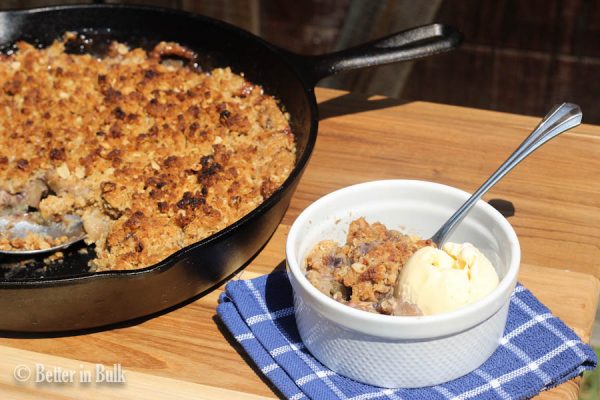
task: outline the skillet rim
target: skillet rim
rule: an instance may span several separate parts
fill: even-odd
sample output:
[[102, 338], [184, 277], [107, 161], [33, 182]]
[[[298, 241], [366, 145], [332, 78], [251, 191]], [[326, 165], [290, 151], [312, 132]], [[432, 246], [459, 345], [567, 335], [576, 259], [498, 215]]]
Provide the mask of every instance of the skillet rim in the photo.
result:
[[[62, 5], [0, 11], [0, 16], [42, 14], [63, 11], [90, 9], [135, 10], [173, 15], [178, 18], [185, 18], [215, 25], [220, 29], [228, 30], [265, 48], [284, 63], [298, 80], [304, 90], [303, 94], [308, 103], [310, 111], [310, 128], [306, 145], [301, 155], [297, 157], [295, 165], [289, 175], [283, 183], [272, 195], [243, 217], [219, 231], [199, 241], [182, 248], [157, 263], [147, 267], [131, 270], [110, 270], [63, 277], [23, 278], [11, 280], [0, 280], [0, 289], [12, 289], [57, 286], [80, 283], [90, 280], [111, 279], [127, 279], [155, 273], [161, 273], [177, 265], [178, 261], [185, 259], [186, 254], [199, 248], [229, 238], [245, 225], [256, 219], [280, 202], [285, 191], [289, 190], [298, 183], [305, 168], [312, 154], [316, 142], [318, 127], [318, 109], [313, 87], [309, 76], [309, 72], [303, 64], [302, 59], [308, 60], [311, 56], [301, 56], [280, 48], [259, 37], [239, 27], [217, 19], [189, 12], [156, 6], [124, 4], [82, 4], [78, 5]], [[251, 257], [237, 268], [244, 266]], [[255, 83], [263, 86], [261, 82]]]

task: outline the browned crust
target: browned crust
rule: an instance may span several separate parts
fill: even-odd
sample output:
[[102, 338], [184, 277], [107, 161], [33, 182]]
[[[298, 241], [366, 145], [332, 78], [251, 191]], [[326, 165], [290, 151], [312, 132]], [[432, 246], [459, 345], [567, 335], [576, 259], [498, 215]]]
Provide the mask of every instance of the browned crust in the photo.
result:
[[[174, 43], [161, 43], [149, 54], [140, 49], [131, 49], [114, 42], [108, 56], [101, 61], [89, 55], [72, 55], [64, 53], [64, 42], [57, 42], [42, 51], [20, 41], [15, 55], [0, 59], [0, 147], [0, 188], [10, 194], [22, 193], [33, 179], [42, 179], [54, 193], [40, 202], [42, 216], [53, 218], [67, 212], [90, 216], [88, 224], [100, 219], [110, 228], [96, 240], [98, 258], [93, 263], [99, 269], [133, 269], [156, 263], [181, 247], [197, 241], [236, 221], [260, 204], [280, 186], [292, 170], [295, 160], [295, 145], [287, 117], [279, 108], [275, 99], [263, 93], [263, 89], [226, 69], [216, 69], [207, 74], [178, 63], [161, 63], [161, 55], [172, 54], [188, 59], [197, 57], [192, 52]], [[90, 213], [91, 209], [99, 210], [101, 214]]]

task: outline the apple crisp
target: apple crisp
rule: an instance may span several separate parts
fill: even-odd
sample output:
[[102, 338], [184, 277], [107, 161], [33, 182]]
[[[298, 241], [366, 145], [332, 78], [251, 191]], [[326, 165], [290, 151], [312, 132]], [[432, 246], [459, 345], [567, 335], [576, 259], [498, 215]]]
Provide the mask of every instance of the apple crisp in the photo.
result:
[[424, 240], [414, 236], [405, 235], [395, 230], [389, 230], [382, 224], [378, 222], [370, 224], [362, 217], [350, 223], [346, 243], [341, 245], [332, 240], [324, 240], [315, 245], [306, 259], [306, 276], [311, 283], [324, 294], [343, 304], [365, 311], [390, 315], [420, 315], [420, 311], [414, 304], [398, 301], [394, 294], [399, 273], [410, 257], [420, 248], [433, 245], [431, 240]]
[[[141, 268], [155, 264], [181, 248], [207, 237], [233, 223], [258, 206], [282, 184], [294, 167], [296, 148], [287, 115], [279, 108], [276, 99], [263, 93], [263, 89], [224, 67], [203, 73], [186, 61], [196, 57], [191, 51], [175, 43], [159, 43], [151, 52], [113, 41], [106, 56], [98, 58], [88, 54], [68, 54], [64, 44], [74, 36], [70, 34], [46, 48], [39, 49], [25, 42], [18, 42], [14, 54], [0, 55], [0, 210], [5, 213], [17, 210], [37, 210], [46, 221], [56, 221], [68, 213], [81, 216], [89, 244], [94, 244], [97, 257], [91, 263], [96, 270]], [[175, 61], [165, 58], [170, 55], [178, 57]], [[10, 247], [10, 240], [0, 245]]]

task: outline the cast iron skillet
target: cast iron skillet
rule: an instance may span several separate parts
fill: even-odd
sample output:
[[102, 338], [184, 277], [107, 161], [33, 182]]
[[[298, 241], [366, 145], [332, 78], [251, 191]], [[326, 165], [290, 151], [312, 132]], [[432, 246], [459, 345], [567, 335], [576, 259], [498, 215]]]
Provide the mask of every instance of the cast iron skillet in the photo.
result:
[[318, 56], [301, 56], [278, 48], [243, 30], [213, 19], [171, 10], [145, 7], [112, 5], [66, 6], [17, 11], [0, 12], [0, 44], [6, 52], [16, 40], [25, 40], [45, 46], [68, 31], [83, 32], [94, 40], [75, 42], [69, 49], [75, 52], [101, 52], [108, 39], [125, 42], [132, 46], [152, 47], [161, 40], [178, 42], [199, 53], [201, 67], [206, 70], [220, 66], [229, 66], [237, 73], [243, 72], [249, 81], [262, 85], [266, 92], [277, 97], [291, 117], [291, 127], [296, 137], [298, 152], [295, 168], [280, 189], [253, 211], [239, 221], [206, 239], [182, 249], [154, 266], [139, 270], [90, 273], [86, 263], [94, 254], [82, 255], [75, 248], [68, 252], [63, 263], [41, 269], [39, 261], [28, 267], [12, 268], [16, 259], [3, 259], [0, 267], [0, 320], [0, 330], [42, 332], [75, 330], [102, 326], [151, 314], [175, 305], [213, 288], [249, 261], [267, 242], [282, 218], [312, 151], [316, 139], [318, 120], [314, 86], [321, 78], [341, 71], [418, 58], [450, 50], [459, 44], [462, 36], [450, 27], [434, 24], [403, 32], [347, 50]]

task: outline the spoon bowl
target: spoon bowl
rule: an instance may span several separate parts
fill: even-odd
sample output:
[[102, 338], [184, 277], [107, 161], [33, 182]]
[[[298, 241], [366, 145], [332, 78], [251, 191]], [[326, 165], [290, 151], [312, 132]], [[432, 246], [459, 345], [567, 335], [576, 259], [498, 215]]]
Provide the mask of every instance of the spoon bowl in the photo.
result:
[[0, 254], [21, 256], [22, 255], [35, 255], [62, 250], [81, 240], [86, 236], [81, 219], [78, 216], [69, 214], [64, 216], [62, 222], [48, 222], [43, 220], [38, 213], [30, 213], [16, 214], [0, 216], [0, 230], [5, 237], [23, 239], [29, 235], [32, 234], [56, 240], [61, 240], [59, 244], [45, 248], [39, 249], [26, 249], [10, 250], [0, 249]]

